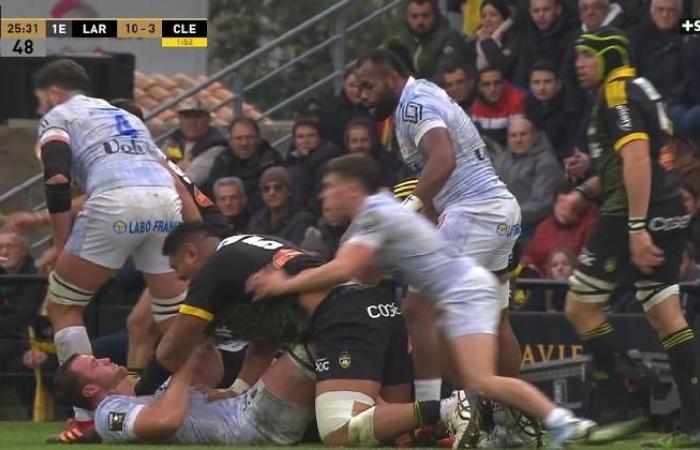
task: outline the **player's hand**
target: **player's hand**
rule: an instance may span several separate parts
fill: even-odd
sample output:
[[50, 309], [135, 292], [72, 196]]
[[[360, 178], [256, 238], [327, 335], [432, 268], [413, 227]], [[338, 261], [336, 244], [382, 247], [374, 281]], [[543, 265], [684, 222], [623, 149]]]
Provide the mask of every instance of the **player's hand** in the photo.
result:
[[653, 241], [647, 230], [642, 230], [638, 232], [629, 234], [630, 257], [633, 264], [638, 267], [641, 272], [645, 274], [651, 274], [656, 266], [662, 264], [664, 260], [663, 251], [654, 245]]
[[246, 285], [246, 291], [254, 293], [254, 299], [258, 299], [277, 296], [281, 295], [285, 293], [284, 288], [286, 282], [290, 277], [282, 271], [271, 266], [269, 266], [248, 278]]
[[38, 349], [34, 348], [35, 349], [30, 349], [25, 352], [22, 359], [23, 365], [29, 369], [36, 369], [42, 366], [49, 356], [44, 352]]
[[194, 388], [198, 391], [204, 394], [207, 402], [212, 402], [236, 397], [238, 394], [230, 389], [218, 389], [203, 385], [199, 385]]
[[36, 261], [36, 266], [40, 275], [44, 276], [48, 276], [53, 269], [56, 261], [62, 250], [63, 249], [56, 246], [52, 246], [45, 250], [42, 254]]
[[576, 148], [574, 154], [564, 159], [564, 167], [566, 176], [571, 180], [576, 180], [584, 177], [590, 166], [590, 156]]

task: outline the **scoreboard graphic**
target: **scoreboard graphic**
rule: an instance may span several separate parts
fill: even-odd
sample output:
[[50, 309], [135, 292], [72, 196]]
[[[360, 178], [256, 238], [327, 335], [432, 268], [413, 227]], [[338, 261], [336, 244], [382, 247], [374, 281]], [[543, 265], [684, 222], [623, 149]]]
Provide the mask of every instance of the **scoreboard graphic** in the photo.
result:
[[0, 9], [0, 57], [45, 57], [47, 53], [47, 39], [109, 38], [118, 39], [159, 39], [162, 48], [207, 48], [207, 20], [200, 18], [164, 19], [160, 18], [66, 19], [34, 18], [7, 18], [2, 16], [2, 9]]

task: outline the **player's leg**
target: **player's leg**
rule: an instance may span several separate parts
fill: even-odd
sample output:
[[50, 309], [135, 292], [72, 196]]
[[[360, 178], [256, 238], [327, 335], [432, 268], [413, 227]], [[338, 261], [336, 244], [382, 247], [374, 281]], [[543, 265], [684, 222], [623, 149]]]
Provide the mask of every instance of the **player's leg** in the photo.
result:
[[440, 353], [436, 351], [438, 343], [437, 327], [434, 320], [434, 309], [426, 297], [413, 289], [409, 288], [408, 292], [401, 306], [411, 340], [414, 375], [415, 396], [418, 401], [441, 399], [442, 371]]
[[127, 318], [128, 344], [127, 365], [130, 375], [138, 377], [141, 373], [152, 354], [159, 339], [161, 334], [153, 318], [151, 297], [148, 290], [145, 289]]
[[652, 233], [652, 239], [664, 252], [664, 263], [655, 269], [654, 280], [646, 279], [635, 282], [637, 300], [641, 302], [650, 324], [659, 337], [668, 357], [673, 378], [678, 390], [681, 406], [681, 416], [680, 431], [685, 434], [665, 438], [667, 445], [678, 447], [689, 444], [696, 447], [700, 442], [700, 392], [698, 384], [698, 370], [695, 346], [695, 337], [693, 331], [688, 325], [680, 305], [677, 281], [685, 239], [684, 233], [673, 230]]

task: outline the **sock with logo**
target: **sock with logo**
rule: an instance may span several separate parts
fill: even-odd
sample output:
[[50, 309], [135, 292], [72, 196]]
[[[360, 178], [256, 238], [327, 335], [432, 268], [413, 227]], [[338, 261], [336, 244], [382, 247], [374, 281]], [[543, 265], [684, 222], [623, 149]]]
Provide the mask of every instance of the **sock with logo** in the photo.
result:
[[418, 423], [418, 427], [429, 426], [433, 426], [437, 425], [441, 417], [441, 402], [433, 400], [434, 401], [418, 401], [414, 402], [414, 409], [416, 418]]
[[138, 368], [128, 367], [127, 370], [127, 374], [132, 377], [135, 378], [139, 378], [142, 376], [144, 369], [142, 368]]
[[695, 351], [695, 340], [693, 331], [689, 327], [685, 327], [664, 338], [662, 344], [668, 356], [673, 377], [678, 390], [681, 406], [681, 430], [685, 432], [698, 431], [700, 427], [700, 394], [698, 380]]

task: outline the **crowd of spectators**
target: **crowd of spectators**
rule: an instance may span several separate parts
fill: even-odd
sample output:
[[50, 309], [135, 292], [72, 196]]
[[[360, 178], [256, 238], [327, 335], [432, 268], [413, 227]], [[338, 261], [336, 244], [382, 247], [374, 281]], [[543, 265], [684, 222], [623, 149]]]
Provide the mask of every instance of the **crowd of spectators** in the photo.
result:
[[[586, 132], [592, 96], [577, 85], [574, 67], [574, 42], [580, 33], [606, 26], [619, 27], [630, 38], [631, 60], [639, 76], [649, 79], [662, 95], [678, 135], [683, 137], [684, 158], [678, 158], [686, 207], [693, 216], [692, 237], [684, 255], [681, 280], [699, 283], [700, 212], [700, 158], [695, 146], [700, 140], [700, 36], [685, 37], [678, 33], [679, 18], [700, 12], [700, 2], [681, 0], [448, 0], [448, 11], [440, 11], [435, 0], [407, 0], [402, 34], [387, 40], [387, 48], [395, 49], [418, 78], [427, 78], [440, 85], [469, 114], [487, 142], [495, 170], [520, 202], [523, 214], [521, 276], [565, 280], [576, 266], [577, 256], [597, 221], [597, 205], [570, 193], [577, 180], [566, 178], [564, 168], [587, 160]], [[380, 166], [385, 187], [391, 189], [397, 182], [417, 176], [402, 164], [393, 132], [391, 118], [376, 124], [361, 103], [356, 77], [350, 69], [345, 74], [340, 95], [322, 102], [318, 115], [295, 120], [289, 145], [275, 149], [263, 136], [256, 120], [237, 117], [225, 131], [214, 128], [204, 104], [192, 98], [178, 107], [179, 127], [162, 148], [216, 204], [236, 232], [271, 234], [291, 241], [327, 259], [332, 258], [348, 223], [323, 211], [318, 199], [323, 163], [341, 154], [359, 152], [370, 155]], [[26, 329], [37, 313], [44, 294], [23, 288], [2, 291], [0, 309], [3, 335], [0, 340], [22, 339], [22, 346], [0, 347], [5, 372], [10, 364], [31, 369], [45, 362], [27, 345]], [[0, 233], [0, 257], [20, 253], [1, 264], [8, 273], [31, 273], [34, 267], [23, 238], [11, 232]], [[546, 311], [562, 311], [563, 293], [540, 294], [520, 291], [514, 295], [513, 308]], [[689, 295], [683, 296], [687, 311], [700, 311]]]

